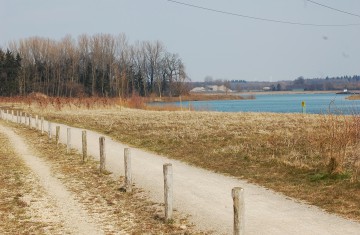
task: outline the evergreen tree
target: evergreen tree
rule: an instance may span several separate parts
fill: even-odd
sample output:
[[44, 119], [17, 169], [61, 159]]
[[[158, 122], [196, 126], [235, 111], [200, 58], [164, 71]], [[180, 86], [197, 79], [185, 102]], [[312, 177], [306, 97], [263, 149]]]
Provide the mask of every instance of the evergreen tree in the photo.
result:
[[15, 57], [14, 54], [9, 50], [7, 50], [5, 54], [0, 48], [0, 85], [1, 83], [0, 90], [0, 95], [3, 96], [11, 96], [18, 95], [17, 85], [18, 83], [18, 77], [20, 72], [21, 66], [21, 58], [19, 54], [18, 53]]

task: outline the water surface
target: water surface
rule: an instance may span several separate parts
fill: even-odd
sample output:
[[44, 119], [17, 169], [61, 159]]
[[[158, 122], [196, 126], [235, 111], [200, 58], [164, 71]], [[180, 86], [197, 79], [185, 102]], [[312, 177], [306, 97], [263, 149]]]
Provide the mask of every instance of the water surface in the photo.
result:
[[[264, 112], [287, 113], [302, 113], [302, 102], [305, 102], [306, 113], [313, 113], [315, 114], [332, 112], [333, 113], [342, 113], [346, 114], [359, 113], [360, 109], [360, 100], [351, 101], [345, 99], [349, 95], [331, 94], [262, 94], [256, 95], [256, 99], [252, 100], [238, 100], [206, 101], [197, 101], [183, 102], [181, 103], [182, 107], [187, 108], [191, 105], [196, 110], [198, 110], [228, 112]], [[164, 103], [179, 106], [180, 106], [180, 102], [172, 102], [170, 103]], [[165, 105], [160, 103], [150, 105]]]

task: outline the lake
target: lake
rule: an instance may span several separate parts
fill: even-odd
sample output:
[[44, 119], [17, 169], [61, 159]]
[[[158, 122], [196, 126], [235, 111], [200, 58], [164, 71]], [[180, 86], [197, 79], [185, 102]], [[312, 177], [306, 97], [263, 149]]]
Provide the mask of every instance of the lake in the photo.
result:
[[[264, 112], [287, 113], [302, 113], [302, 101], [305, 102], [306, 113], [318, 114], [331, 112], [334, 113], [339, 113], [348, 114], [359, 113], [360, 109], [360, 100], [351, 101], [345, 99], [349, 95], [342, 95], [332, 93], [334, 94], [258, 94], [254, 100], [240, 100], [208, 101], [190, 101], [190, 105], [196, 110], [227, 112]], [[180, 106], [180, 102], [173, 102], [169, 103], [153, 103], [150, 105], [173, 105]], [[182, 106], [185, 108], [189, 107], [189, 102], [182, 102]]]

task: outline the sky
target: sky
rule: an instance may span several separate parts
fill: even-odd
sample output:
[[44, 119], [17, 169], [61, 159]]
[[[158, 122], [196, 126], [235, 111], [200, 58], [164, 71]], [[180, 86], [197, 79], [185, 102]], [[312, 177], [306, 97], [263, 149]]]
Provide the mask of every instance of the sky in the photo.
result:
[[[149, 40], [150, 41], [158, 40], [163, 42], [169, 52], [178, 53], [185, 64], [187, 72], [192, 81], [203, 81], [206, 76], [211, 76], [215, 79], [258, 81], [270, 81], [293, 80], [300, 76], [307, 78], [319, 78], [360, 74], [360, 17], [332, 10], [304, 0], [178, 0], [178, 2], [195, 5], [220, 11], [233, 13], [238, 15], [230, 15], [187, 6], [164, 0], [5, 0], [0, 0], [0, 47], [5, 48], [10, 41], [36, 36], [59, 40], [69, 34], [75, 38], [84, 33], [91, 35], [100, 33], [119, 34], [124, 32], [130, 42]], [[314, 0], [316, 2], [360, 16], [360, 0]], [[278, 23], [241, 17], [239, 15], [308, 24], [327, 25], [358, 24], [350, 26], [310, 26]]]

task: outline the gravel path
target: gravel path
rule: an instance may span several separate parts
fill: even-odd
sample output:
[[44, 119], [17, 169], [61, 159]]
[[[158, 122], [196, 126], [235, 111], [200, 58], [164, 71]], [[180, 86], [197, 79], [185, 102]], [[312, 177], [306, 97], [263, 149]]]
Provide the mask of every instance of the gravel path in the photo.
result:
[[[96, 224], [79, 203], [75, 200], [73, 196], [58, 179], [54, 177], [49, 166], [42, 160], [30, 151], [25, 141], [13, 131], [9, 128], [0, 125], [0, 131], [6, 135], [14, 147], [16, 145], [16, 152], [24, 161], [29, 168], [34, 172], [38, 179], [40, 185], [44, 190], [44, 191], [51, 199], [54, 205], [52, 209], [52, 214], [44, 215], [44, 217], [52, 217], [57, 216], [56, 220], [61, 222], [63, 225], [63, 231], [69, 234], [82, 234], [86, 235], [93, 234], [104, 234], [104, 232], [98, 228], [101, 227]], [[41, 210], [41, 213], [46, 213], [46, 210]]]
[[[339, 234], [360, 235], [360, 223], [347, 220], [335, 215], [324, 212], [316, 207], [297, 202], [273, 191], [240, 180], [214, 173], [144, 151], [137, 149], [132, 149], [132, 172], [136, 186], [147, 190], [153, 201], [163, 202], [163, 187], [162, 164], [172, 162], [174, 174], [174, 208], [183, 213], [191, 215], [189, 219], [197, 225], [199, 229], [212, 230], [217, 234], [232, 234], [232, 204], [231, 191], [233, 187], [239, 186], [245, 189], [246, 220], [245, 225], [246, 234], [299, 234], [334, 235]], [[123, 149], [127, 146], [112, 140], [106, 136], [106, 167], [117, 177], [124, 174], [123, 169]], [[88, 153], [98, 159], [99, 155], [99, 137], [104, 135], [88, 130]], [[72, 147], [81, 150], [81, 129], [72, 128]], [[66, 125], [52, 124], [54, 134], [56, 125], [61, 126], [61, 133], [60, 138], [61, 142], [66, 143]], [[45, 125], [47, 130], [47, 121]]]

